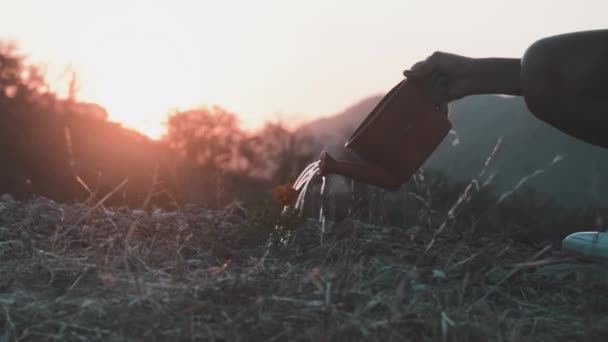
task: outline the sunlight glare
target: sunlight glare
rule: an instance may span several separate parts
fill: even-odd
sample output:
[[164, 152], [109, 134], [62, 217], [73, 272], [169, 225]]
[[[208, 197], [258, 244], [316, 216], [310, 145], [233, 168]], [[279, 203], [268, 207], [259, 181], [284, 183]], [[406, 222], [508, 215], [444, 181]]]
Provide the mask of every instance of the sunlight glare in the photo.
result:
[[201, 48], [189, 37], [186, 28], [180, 25], [179, 21], [169, 16], [149, 14], [144, 17], [139, 17], [137, 22], [130, 20], [129, 16], [119, 17], [103, 30], [97, 30], [86, 37], [90, 44], [83, 57], [87, 62], [87, 67], [84, 71], [83, 88], [79, 95], [83, 98], [90, 98], [104, 105], [108, 112], [110, 120], [119, 122], [127, 127], [135, 129], [152, 138], [159, 138], [165, 131], [163, 123], [169, 110], [185, 109], [199, 102], [207, 92], [203, 68], [206, 61], [201, 59]]

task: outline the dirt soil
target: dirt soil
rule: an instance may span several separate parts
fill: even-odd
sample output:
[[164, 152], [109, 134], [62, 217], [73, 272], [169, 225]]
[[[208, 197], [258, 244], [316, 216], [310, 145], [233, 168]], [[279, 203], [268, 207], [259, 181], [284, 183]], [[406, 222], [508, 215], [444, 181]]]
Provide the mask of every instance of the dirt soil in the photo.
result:
[[41, 197], [22, 204], [5, 197], [0, 202], [0, 341], [96, 340], [105, 341], [143, 340], [268, 341], [308, 340], [315, 341], [608, 341], [608, 266], [563, 255], [553, 244], [526, 244], [499, 237], [466, 237], [446, 229], [425, 253], [434, 232], [413, 228], [370, 225], [349, 219], [330, 225], [321, 240], [319, 225], [311, 220], [300, 226], [287, 245], [267, 247], [263, 238], [250, 233], [250, 213], [236, 204], [219, 211], [193, 207], [171, 212], [92, 207], [81, 204], [61, 205]]

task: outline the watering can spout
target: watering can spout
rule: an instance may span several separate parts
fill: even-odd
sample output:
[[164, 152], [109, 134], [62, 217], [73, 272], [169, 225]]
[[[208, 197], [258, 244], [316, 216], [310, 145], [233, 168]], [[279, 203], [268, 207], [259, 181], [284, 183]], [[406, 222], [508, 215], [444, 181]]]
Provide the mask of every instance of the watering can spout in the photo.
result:
[[385, 170], [369, 162], [359, 162], [340, 160], [336, 160], [326, 152], [323, 152], [320, 157], [319, 168], [319, 174], [322, 175], [337, 174], [360, 182], [390, 190], [397, 190], [403, 182]]

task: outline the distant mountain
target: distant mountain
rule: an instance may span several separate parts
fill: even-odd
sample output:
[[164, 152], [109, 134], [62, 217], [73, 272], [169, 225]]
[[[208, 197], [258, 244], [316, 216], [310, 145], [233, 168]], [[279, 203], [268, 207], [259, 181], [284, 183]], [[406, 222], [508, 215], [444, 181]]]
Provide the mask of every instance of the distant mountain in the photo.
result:
[[[472, 96], [450, 104], [450, 119], [454, 126], [453, 130], [423, 167], [440, 170], [453, 180], [467, 181], [477, 178], [496, 144], [501, 139], [499, 147], [479, 181], [483, 182], [492, 176], [491, 184], [499, 195], [511, 190], [527, 176], [536, 175], [523, 182], [518, 192], [527, 187], [540, 194], [547, 195], [563, 205], [583, 205], [587, 203], [604, 206], [608, 205], [608, 177], [600, 177], [608, 174], [608, 151], [579, 141], [540, 121], [529, 112], [522, 98], [497, 96]], [[317, 120], [305, 125], [299, 130], [299, 134], [309, 134], [323, 142], [325, 149], [342, 157], [346, 152], [343, 146], [347, 138], [380, 100], [382, 96], [372, 96], [350, 107], [334, 116]]]
[[382, 99], [383, 95], [375, 95], [358, 102], [335, 115], [317, 119], [309, 123], [303, 125], [297, 130], [296, 134], [310, 136], [322, 144], [323, 149], [341, 155], [345, 150], [343, 147], [346, 140], [356, 128]]

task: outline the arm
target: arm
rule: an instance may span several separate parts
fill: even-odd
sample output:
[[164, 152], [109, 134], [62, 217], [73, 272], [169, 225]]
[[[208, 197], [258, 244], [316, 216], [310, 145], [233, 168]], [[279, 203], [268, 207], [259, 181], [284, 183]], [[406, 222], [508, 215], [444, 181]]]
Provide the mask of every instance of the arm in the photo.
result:
[[431, 96], [437, 102], [446, 103], [469, 95], [484, 94], [502, 94], [523, 96], [529, 109], [536, 117], [577, 138], [590, 143], [608, 148], [608, 86], [608, 30], [598, 30], [570, 33], [541, 39], [530, 46], [526, 51], [522, 59], [496, 58], [487, 58], [477, 59], [441, 52], [436, 52], [426, 60], [418, 63], [404, 73], [407, 78], [423, 80], [432, 79]]
[[431, 79], [431, 96], [436, 103], [447, 103], [470, 95], [489, 94], [522, 95], [522, 88], [520, 82], [521, 60], [510, 58], [473, 58], [442, 52], [435, 52], [427, 59], [414, 65], [410, 70], [405, 70], [404, 75], [409, 79], [422, 81]]
[[485, 58], [481, 59], [474, 59], [472, 64], [470, 73], [473, 80], [469, 95], [488, 94], [498, 94], [518, 96], [522, 95], [522, 88], [520, 82], [521, 59], [503, 58]]

